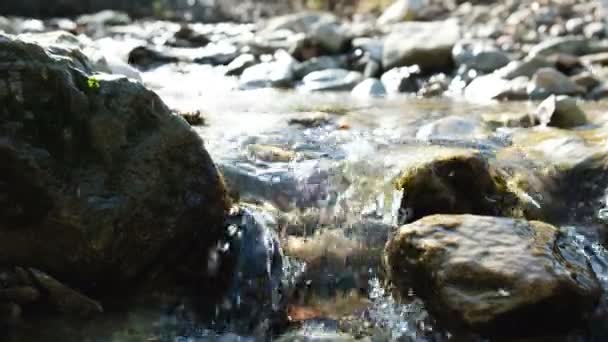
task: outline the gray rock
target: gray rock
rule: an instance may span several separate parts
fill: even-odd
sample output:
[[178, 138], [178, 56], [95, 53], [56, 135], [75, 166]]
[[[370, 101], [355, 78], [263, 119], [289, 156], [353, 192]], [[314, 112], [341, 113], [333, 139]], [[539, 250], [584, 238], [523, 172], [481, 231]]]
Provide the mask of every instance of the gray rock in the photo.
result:
[[201, 53], [197, 57], [193, 59], [193, 62], [201, 64], [222, 65], [227, 65], [239, 56], [239, 51], [237, 47], [229, 43], [210, 43], [201, 49]]
[[434, 139], [475, 138], [473, 137], [488, 133], [482, 127], [480, 122], [474, 119], [457, 116], [449, 116], [423, 126], [419, 129], [416, 135], [417, 139], [426, 141]]
[[536, 111], [536, 115], [541, 124], [565, 129], [572, 128], [577, 126], [584, 125], [588, 123], [586, 115], [577, 104], [577, 100], [573, 98], [564, 95], [560, 96], [551, 95], [540, 104]]
[[326, 69], [328, 70], [317, 71], [309, 74], [303, 78], [303, 82], [300, 89], [307, 91], [351, 91], [362, 79], [362, 74], [358, 72], [344, 69]]
[[278, 51], [276, 55], [276, 60], [271, 62], [261, 63], [250, 67], [244, 70], [241, 76], [239, 88], [243, 89], [252, 89], [270, 87], [289, 87], [294, 80], [294, 67], [297, 62], [284, 51]]
[[464, 65], [470, 68], [486, 73], [491, 72], [507, 65], [510, 61], [509, 56], [501, 50], [483, 43], [484, 42], [466, 41], [459, 41], [454, 47], [452, 51], [453, 58], [457, 66]]
[[578, 17], [577, 17], [567, 20], [565, 26], [567, 32], [570, 34], [574, 34], [574, 35], [582, 33], [584, 28], [587, 24], [587, 22], [584, 18]]
[[[260, 33], [262, 35], [282, 30], [288, 30], [292, 32], [304, 34], [307, 42], [312, 45], [317, 45], [321, 48], [330, 53], [336, 53], [341, 51], [350, 38], [345, 30], [334, 15], [329, 13], [307, 12], [288, 15], [271, 19]], [[299, 51], [293, 51], [295, 55], [300, 55]]]
[[[180, 118], [172, 114], [158, 96], [140, 84], [123, 77], [100, 74], [91, 75], [80, 67], [80, 62], [32, 43], [0, 35], [0, 75], [0, 100], [12, 111], [0, 110], [0, 154], [4, 164], [0, 179], [0, 250], [0, 265], [31, 265], [76, 288], [93, 285], [101, 292], [124, 287], [158, 268], [166, 267], [165, 263], [190, 253], [198, 254], [200, 270], [207, 251], [220, 235], [224, 214], [228, 204], [223, 183], [199, 136]], [[178, 245], [198, 246], [185, 249]]]
[[593, 39], [602, 38], [606, 36], [606, 30], [607, 30], [606, 26], [604, 22], [593, 22], [585, 26], [584, 30], [584, 34], [586, 38]]
[[110, 10], [105, 10], [100, 12], [92, 14], [82, 15], [76, 19], [76, 24], [84, 26], [90, 26], [101, 27], [115, 25], [126, 25], [130, 23], [131, 19], [128, 14], [123, 12]]
[[143, 69], [147, 69], [164, 64], [177, 62], [179, 60], [177, 56], [172, 55], [161, 49], [156, 48], [154, 47], [140, 46], [135, 48], [129, 53], [128, 58], [128, 64], [136, 66]]
[[559, 37], [557, 38], [553, 38], [542, 42], [531, 48], [529, 52], [529, 56], [546, 56], [556, 54], [583, 55], [589, 53], [592, 49], [589, 40], [583, 37]]
[[593, 73], [586, 71], [571, 77], [572, 81], [578, 85], [579, 86], [587, 90], [590, 90], [598, 86], [601, 82]]
[[388, 277], [405, 297], [411, 287], [422, 297], [429, 311], [445, 325], [456, 331], [470, 331], [480, 333], [485, 336], [515, 337], [532, 336], [542, 332], [558, 330], [562, 331], [575, 326], [593, 311], [602, 293], [601, 287], [584, 254], [577, 251], [572, 241], [568, 241], [558, 229], [546, 223], [505, 218], [464, 215], [433, 215], [402, 227], [386, 246], [385, 255]]
[[522, 61], [514, 61], [510, 63], [504, 67], [496, 71], [496, 74], [505, 79], [511, 80], [512, 79], [523, 76], [530, 78], [541, 68], [553, 67], [555, 63], [552, 63], [543, 57], [541, 56], [532, 57], [528, 56]]
[[379, 79], [370, 78], [365, 80], [360, 83], [352, 90], [351, 94], [357, 98], [380, 97], [385, 96], [387, 93], [385, 88], [383, 84]]
[[382, 39], [374, 38], [360, 37], [353, 39], [352, 44], [353, 48], [359, 48], [368, 53], [369, 57], [373, 60], [380, 62], [382, 61], [383, 51], [384, 46]]
[[377, 20], [377, 24], [380, 25], [394, 24], [403, 21], [416, 20], [423, 8], [427, 5], [426, 1], [422, 0], [395, 0], [393, 4], [388, 7]]
[[575, 95], [584, 93], [584, 89], [579, 86], [571, 80], [565, 75], [553, 68], [540, 68], [534, 75], [528, 87], [527, 92], [533, 98], [543, 98], [551, 94], [560, 95]]
[[346, 67], [346, 59], [341, 56], [322, 56], [318, 57], [315, 57], [294, 65], [294, 74], [297, 79], [301, 79], [311, 73], [316, 71], [320, 71], [328, 69], [338, 69]]
[[508, 80], [501, 77], [495, 73], [476, 78], [465, 88], [464, 95], [467, 99], [474, 101], [483, 101], [499, 99], [519, 99], [527, 97], [525, 86], [528, 82], [525, 78], [524, 88], [522, 90], [517, 80]]
[[388, 94], [394, 94], [403, 92], [408, 93], [417, 92], [420, 88], [421, 83], [420, 76], [421, 71], [419, 67], [415, 65], [416, 66], [394, 68], [386, 72], [381, 76], [381, 80]]
[[385, 40], [383, 55], [383, 67], [387, 70], [395, 67], [415, 65], [419, 65], [422, 70], [447, 68], [453, 65], [451, 50], [460, 38], [460, 28], [456, 20], [447, 20], [446, 21], [424, 22], [410, 22], [394, 25]]
[[243, 54], [236, 58], [231, 62], [227, 65], [225, 74], [228, 76], [238, 76], [242, 74], [246, 69], [253, 66], [258, 62], [256, 57], [251, 54]]

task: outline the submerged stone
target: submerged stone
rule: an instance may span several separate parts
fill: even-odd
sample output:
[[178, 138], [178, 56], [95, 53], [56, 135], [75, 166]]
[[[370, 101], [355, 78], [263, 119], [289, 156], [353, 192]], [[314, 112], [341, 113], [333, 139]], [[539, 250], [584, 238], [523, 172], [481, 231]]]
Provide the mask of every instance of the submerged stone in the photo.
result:
[[566, 96], [558, 96], [552, 95], [542, 102], [537, 109], [536, 114], [541, 124], [561, 128], [572, 128], [578, 126], [584, 125], [588, 123], [586, 115], [578, 105], [576, 99]]
[[602, 291], [599, 283], [585, 256], [577, 252], [571, 242], [564, 238], [557, 228], [543, 222], [467, 215], [433, 215], [402, 227], [386, 246], [385, 262], [389, 277], [400, 293], [406, 297], [411, 286], [422, 299], [430, 311], [444, 324], [455, 332], [462, 331], [479, 333], [487, 337], [521, 337], [567, 330], [574, 327], [590, 314], [598, 302]]

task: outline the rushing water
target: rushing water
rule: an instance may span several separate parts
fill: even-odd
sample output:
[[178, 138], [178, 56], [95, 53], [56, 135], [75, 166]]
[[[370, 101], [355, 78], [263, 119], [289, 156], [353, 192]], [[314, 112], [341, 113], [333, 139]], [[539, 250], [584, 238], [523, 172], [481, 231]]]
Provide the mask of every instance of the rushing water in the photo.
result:
[[[392, 181], [399, 171], [400, 163], [432, 148], [445, 145], [475, 147], [491, 155], [508, 143], [499, 133], [481, 129], [465, 136], [444, 136], [421, 142], [416, 138], [421, 127], [435, 120], [451, 116], [462, 116], [481, 128], [482, 115], [531, 111], [535, 104], [523, 103], [497, 104], [473, 104], [454, 99], [422, 100], [404, 96], [381, 99], [359, 99], [345, 93], [307, 93], [266, 89], [239, 92], [236, 79], [223, 76], [223, 68], [189, 64], [163, 66], [143, 74], [143, 82], [156, 91], [171, 108], [183, 112], [201, 111], [207, 125], [196, 128], [205, 141], [207, 148], [230, 183], [238, 183], [242, 200], [277, 209], [281, 215], [292, 215], [293, 222], [287, 235], [327, 234], [324, 241], [335, 241], [317, 248], [333, 249], [338, 257], [362, 256], [363, 265], [345, 265], [335, 273], [358, 267], [365, 270], [365, 285], [347, 286], [339, 291], [313, 293], [314, 300], [301, 304], [316, 313], [296, 333], [313, 341], [348, 340], [339, 330], [373, 337], [377, 340], [449, 340], [449, 333], [433, 331], [432, 323], [421, 302], [413, 297], [411, 303], [399, 304], [380, 285], [378, 256], [389, 232], [396, 224], [400, 195], [393, 188]], [[7, 336], [8, 341], [41, 340], [40, 331], [44, 332], [44, 340], [82, 341], [254, 341], [256, 337], [226, 333], [218, 334], [208, 327], [201, 327], [178, 306], [161, 310], [135, 306], [131, 312], [109, 313], [94, 321], [30, 323]], [[576, 250], [587, 257], [603, 284], [608, 290], [608, 253], [597, 240], [597, 235], [578, 232], [580, 227], [565, 227]], [[606, 121], [601, 111], [605, 104], [593, 104], [585, 108], [598, 124]], [[286, 278], [311, 275], [296, 266], [287, 272]], [[292, 120], [312, 116], [310, 125], [297, 124]], [[363, 294], [349, 295], [349, 291], [364, 286]], [[313, 228], [306, 227], [308, 214], [314, 216]], [[269, 146], [280, 149], [280, 153], [263, 153]], [[341, 255], [345, 251], [353, 252], [347, 256]]]

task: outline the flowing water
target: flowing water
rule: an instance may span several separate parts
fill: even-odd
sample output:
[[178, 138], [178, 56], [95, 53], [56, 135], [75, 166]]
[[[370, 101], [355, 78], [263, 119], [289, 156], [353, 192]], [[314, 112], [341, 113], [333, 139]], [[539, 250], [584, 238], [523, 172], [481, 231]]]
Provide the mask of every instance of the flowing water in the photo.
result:
[[[410, 303], [398, 303], [382, 288], [379, 254], [390, 231], [399, 223], [397, 212], [401, 195], [392, 184], [404, 161], [446, 146], [477, 148], [490, 157], [510, 143], [502, 130], [484, 129], [483, 115], [529, 112], [536, 106], [530, 103], [484, 104], [467, 103], [457, 98], [425, 100], [402, 96], [379, 99], [360, 99], [345, 93], [306, 93], [268, 89], [239, 91], [236, 79], [224, 76], [223, 68], [192, 64], [169, 64], [143, 73], [143, 82], [158, 93], [169, 107], [179, 112], [201, 112], [206, 124], [195, 128], [204, 140], [208, 150], [241, 200], [264, 208], [289, 222], [279, 233], [282, 243], [300, 237], [303, 249], [286, 242], [285, 251], [304, 259], [314, 260], [320, 255], [341, 258], [343, 262], [320, 271], [292, 268], [285, 277], [304, 277], [313, 294], [295, 305], [296, 312], [308, 317], [297, 331], [288, 333], [285, 340], [299, 336], [300, 340], [321, 341], [350, 340], [339, 331], [376, 341], [391, 340], [449, 340], [449, 332], [436, 331], [421, 302], [413, 296]], [[216, 333], [212, 327], [201, 326], [178, 305], [161, 309], [135, 305], [130, 312], [109, 313], [94, 321], [29, 323], [8, 335], [6, 341], [48, 340], [77, 341], [252, 341], [264, 335], [244, 336], [227, 332]], [[604, 286], [608, 290], [608, 255], [599, 240], [601, 233], [580, 225], [586, 222], [574, 222], [565, 228], [578, 251], [588, 257]], [[468, 134], [433, 136], [420, 141], [419, 129], [428, 123], [450, 116], [459, 116], [471, 121], [476, 128]], [[597, 125], [605, 122], [604, 102], [584, 106]], [[604, 329], [600, 321], [594, 332], [600, 340]], [[305, 246], [307, 236], [322, 242]], [[319, 278], [319, 274], [334, 277], [331, 281]]]

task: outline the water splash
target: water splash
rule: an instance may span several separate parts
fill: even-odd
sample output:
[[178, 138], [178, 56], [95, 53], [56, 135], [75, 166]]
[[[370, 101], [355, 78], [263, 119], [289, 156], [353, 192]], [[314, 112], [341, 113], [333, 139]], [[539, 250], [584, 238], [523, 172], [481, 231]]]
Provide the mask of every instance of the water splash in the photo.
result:
[[403, 338], [410, 338], [415, 339], [421, 335], [421, 330], [424, 329], [424, 322], [428, 320], [429, 316], [420, 299], [414, 299], [410, 304], [400, 304], [383, 287], [378, 278], [373, 278], [369, 284], [370, 289], [369, 296], [371, 304], [368, 310], [369, 319], [374, 323], [376, 327], [384, 331], [388, 335], [386, 336], [391, 341], [399, 340]]

